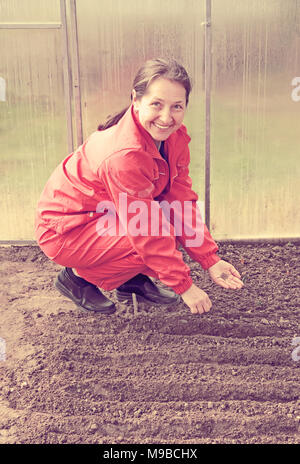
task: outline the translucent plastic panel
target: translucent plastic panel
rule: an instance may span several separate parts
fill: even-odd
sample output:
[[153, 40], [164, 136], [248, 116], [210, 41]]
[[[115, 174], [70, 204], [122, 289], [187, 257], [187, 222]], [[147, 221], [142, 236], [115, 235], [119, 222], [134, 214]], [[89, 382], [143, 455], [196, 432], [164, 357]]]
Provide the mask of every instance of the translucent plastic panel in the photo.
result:
[[0, 22], [43, 22], [60, 21], [60, 0], [1, 0], [0, 5]]
[[1, 61], [0, 66], [0, 76], [6, 84], [4, 99], [0, 100], [0, 167], [1, 171], [0, 184], [1, 211], [0, 220], [0, 240], [21, 240], [34, 238], [33, 229], [36, 206], [37, 201], [47, 179], [56, 165], [67, 153], [66, 119], [64, 105], [63, 81], [60, 30], [30, 30], [0, 29], [0, 35]]
[[223, 0], [214, 0], [212, 12], [213, 54], [212, 131], [211, 227], [215, 238], [285, 237], [300, 236], [300, 166], [299, 162], [300, 142], [299, 120], [300, 112], [300, 103], [292, 99], [292, 79], [300, 74], [300, 3], [296, 0], [244, 0], [226, 0], [226, 9]]
[[203, 59], [204, 31], [200, 23], [204, 21], [204, 2], [197, 0], [125, 0], [115, 0], [111, 2], [100, 2], [77, 0], [77, 7], [79, 38], [79, 45], [84, 137], [96, 130], [99, 123], [104, 121], [107, 115], [129, 106], [132, 82], [137, 71], [146, 59], [157, 57], [174, 57], [185, 66], [192, 77], [194, 84], [185, 121], [192, 140], [191, 144], [192, 168], [191, 172], [195, 189], [204, 200], [204, 114]]

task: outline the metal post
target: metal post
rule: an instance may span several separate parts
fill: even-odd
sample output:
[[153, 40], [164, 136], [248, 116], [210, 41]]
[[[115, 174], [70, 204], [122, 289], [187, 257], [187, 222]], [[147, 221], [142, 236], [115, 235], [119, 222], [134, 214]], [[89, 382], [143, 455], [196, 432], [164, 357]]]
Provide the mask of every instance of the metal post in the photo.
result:
[[73, 56], [73, 86], [74, 96], [75, 114], [76, 126], [77, 142], [77, 146], [81, 145], [83, 142], [82, 115], [81, 102], [80, 77], [79, 59], [78, 40], [77, 18], [76, 5], [76, 0], [70, 0], [70, 10], [71, 32], [71, 36]]
[[206, 11], [205, 34], [205, 223], [209, 231], [210, 229], [210, 150], [210, 138], [211, 128], [210, 124], [211, 118], [211, 89], [212, 51], [211, 24], [211, 0], [206, 0]]
[[73, 136], [72, 113], [72, 91], [71, 87], [70, 64], [70, 59], [68, 41], [67, 25], [66, 14], [66, 0], [60, 0], [60, 5], [62, 28], [62, 45], [63, 65], [64, 87], [64, 93], [65, 107], [67, 122], [67, 127], [68, 149], [69, 153], [73, 152], [74, 148]]

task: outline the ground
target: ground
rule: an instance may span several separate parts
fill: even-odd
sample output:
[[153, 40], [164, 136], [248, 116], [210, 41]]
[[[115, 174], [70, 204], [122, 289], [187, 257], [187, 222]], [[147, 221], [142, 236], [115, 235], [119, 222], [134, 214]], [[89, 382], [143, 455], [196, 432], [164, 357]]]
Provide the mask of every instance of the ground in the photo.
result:
[[[221, 243], [219, 255], [239, 270], [245, 285], [240, 291], [226, 290], [213, 284], [208, 274], [186, 256], [195, 283], [209, 294], [213, 305], [211, 311], [204, 315], [192, 315], [183, 302], [174, 307], [165, 307], [140, 305], [137, 312], [129, 303], [120, 305], [113, 316], [99, 316], [82, 312], [70, 301], [59, 294], [53, 285], [59, 266], [49, 260], [34, 246], [0, 247], [0, 268], [2, 280], [2, 298], [0, 312], [0, 337], [5, 341], [6, 359], [0, 360], [0, 443], [256, 443], [300, 443], [300, 353], [292, 341], [299, 336], [300, 304], [299, 288], [300, 268], [300, 247], [296, 244], [235, 244]], [[105, 293], [114, 300], [114, 292]]]

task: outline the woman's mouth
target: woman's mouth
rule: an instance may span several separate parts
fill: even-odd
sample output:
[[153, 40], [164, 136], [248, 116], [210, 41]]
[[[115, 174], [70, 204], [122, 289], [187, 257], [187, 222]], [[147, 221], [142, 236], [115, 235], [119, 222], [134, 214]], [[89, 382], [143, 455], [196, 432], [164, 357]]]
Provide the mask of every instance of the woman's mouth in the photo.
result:
[[154, 126], [160, 130], [165, 131], [169, 130], [172, 126], [168, 125], [162, 125], [157, 123], [153, 123]]

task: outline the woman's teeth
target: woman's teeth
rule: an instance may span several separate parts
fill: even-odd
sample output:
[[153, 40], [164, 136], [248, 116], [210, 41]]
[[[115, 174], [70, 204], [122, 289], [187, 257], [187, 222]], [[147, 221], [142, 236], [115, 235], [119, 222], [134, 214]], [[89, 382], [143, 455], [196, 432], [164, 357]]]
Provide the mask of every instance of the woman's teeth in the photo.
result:
[[171, 127], [169, 126], [162, 126], [156, 123], [153, 124], [160, 129], [165, 129], [165, 130]]

